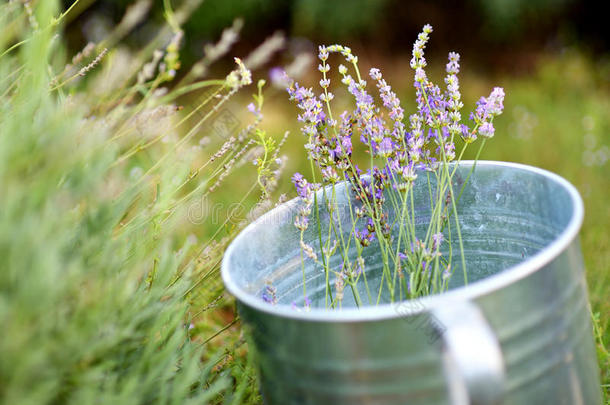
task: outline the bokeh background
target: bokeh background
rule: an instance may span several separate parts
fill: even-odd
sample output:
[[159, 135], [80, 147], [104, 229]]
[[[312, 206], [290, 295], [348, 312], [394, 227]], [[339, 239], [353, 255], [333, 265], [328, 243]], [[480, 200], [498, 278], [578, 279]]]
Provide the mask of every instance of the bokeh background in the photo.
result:
[[[185, 25], [185, 40], [181, 58], [185, 67], [204, 56], [204, 46], [218, 41], [223, 30], [240, 17], [243, 22], [239, 40], [224, 59], [215, 65], [210, 75], [223, 77], [233, 64], [232, 56], [245, 57], [266, 39], [280, 31], [283, 35], [283, 46], [254, 71], [254, 78], [270, 80], [274, 68], [292, 66], [303, 85], [316, 86], [318, 79], [316, 67], [317, 44], [339, 43], [350, 46], [359, 57], [361, 68], [379, 67], [402, 100], [407, 113], [413, 110], [412, 72], [409, 63], [412, 43], [425, 22], [435, 27], [426, 53], [432, 79], [441, 82], [447, 53], [455, 50], [462, 55], [460, 80], [466, 110], [470, 110], [481, 95], [487, 95], [493, 86], [503, 86], [506, 92], [505, 113], [497, 119], [496, 135], [483, 152], [482, 158], [527, 163], [556, 172], [575, 184], [585, 200], [586, 216], [581, 235], [594, 317], [598, 320], [596, 334], [606, 348], [610, 343], [610, 205], [608, 201], [610, 185], [610, 33], [601, 2], [568, 0], [478, 0], [456, 1], [342, 0], [206, 0]], [[285, 164], [277, 193], [295, 196], [289, 180], [293, 172], [305, 169], [305, 160], [295, 107], [281, 88], [269, 85], [266, 91], [264, 128], [279, 140], [286, 130], [291, 133], [283, 149]], [[98, 42], [118, 23], [132, 2], [124, 0], [83, 0], [77, 5], [66, 28], [69, 47], [72, 53], [78, 52], [89, 41]], [[123, 42], [135, 50], [155, 35], [164, 21], [163, 1], [155, 0], [147, 16]], [[216, 195], [217, 201], [235, 201], [239, 191], [251, 186], [251, 177], [237, 175]], [[250, 102], [247, 92], [230, 103], [228, 109], [236, 124], [235, 131], [248, 117], [244, 106]], [[600, 342], [599, 353], [606, 390], [610, 379], [609, 355]], [[191, 230], [200, 236], [213, 232], [218, 224], [204, 221]], [[188, 105], [197, 94], [178, 101]], [[331, 58], [331, 67], [336, 67], [340, 60]], [[221, 134], [214, 138], [220, 144], [223, 138]], [[346, 92], [336, 91], [340, 98]], [[65, 0], [66, 7], [73, 2]]]

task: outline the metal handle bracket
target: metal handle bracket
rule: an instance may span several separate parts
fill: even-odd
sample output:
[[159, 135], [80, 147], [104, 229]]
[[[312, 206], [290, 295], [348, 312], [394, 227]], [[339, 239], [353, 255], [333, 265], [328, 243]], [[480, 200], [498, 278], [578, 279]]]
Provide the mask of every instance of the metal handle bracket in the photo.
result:
[[443, 343], [443, 360], [452, 405], [501, 405], [504, 394], [505, 378], [505, 369], [503, 357], [499, 343], [494, 333], [481, 311], [474, 303], [467, 301], [459, 301], [432, 310], [432, 314], [443, 327], [440, 333]]

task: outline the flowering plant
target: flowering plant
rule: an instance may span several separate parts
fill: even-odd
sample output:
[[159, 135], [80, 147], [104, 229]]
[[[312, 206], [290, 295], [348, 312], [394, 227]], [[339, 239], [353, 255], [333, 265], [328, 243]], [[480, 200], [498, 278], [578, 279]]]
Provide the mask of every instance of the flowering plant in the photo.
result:
[[[326, 308], [341, 307], [346, 286], [351, 288], [356, 306], [365, 303], [356, 285], [364, 282], [369, 303], [379, 303], [383, 299], [391, 302], [441, 292], [447, 289], [452, 270], [451, 227], [455, 225], [465, 283], [466, 269], [456, 203], [457, 198], [451, 182], [457, 166], [469, 145], [479, 138], [483, 139], [477, 154], [477, 160], [486, 139], [494, 136], [493, 118], [503, 112], [504, 90], [496, 86], [488, 97], [481, 97], [470, 116], [471, 126], [461, 123], [462, 104], [458, 80], [459, 54], [451, 52], [446, 66], [445, 91], [430, 81], [426, 74], [424, 52], [432, 27], [426, 24], [414, 44], [410, 64], [414, 71], [417, 111], [406, 119], [398, 98], [377, 68], [370, 69], [369, 75], [378, 90], [381, 106], [377, 104], [359, 70], [358, 59], [347, 46], [335, 45], [319, 47], [321, 95], [317, 96], [312, 89], [291, 81], [287, 91], [301, 111], [298, 120], [303, 123], [302, 131], [309, 141], [305, 145], [312, 170], [313, 183], [298, 172], [291, 178], [302, 201], [293, 225], [301, 232], [301, 260], [311, 260], [322, 268], [326, 276]], [[342, 214], [334, 208], [342, 180], [346, 185], [342, 190], [355, 196], [348, 199], [351, 230], [341, 229], [341, 221], [329, 221], [327, 229], [317, 228], [320, 233], [328, 236], [324, 242], [320, 236], [320, 252], [305, 242], [303, 236], [313, 211], [318, 218], [317, 191], [322, 189], [333, 219]], [[337, 66], [343, 83], [355, 100], [356, 108], [336, 116], [330, 105], [335, 96], [330, 91], [329, 56], [333, 53], [341, 54], [350, 68], [343, 65]], [[430, 220], [424, 235], [416, 234], [413, 184], [420, 174], [427, 178], [432, 203]], [[366, 278], [364, 250], [378, 248], [383, 263], [379, 291], [370, 291]], [[353, 137], [358, 136], [368, 155], [368, 168], [364, 172], [353, 160]], [[267, 301], [275, 302], [273, 287], [269, 286], [264, 295]], [[305, 306], [309, 304], [303, 263], [303, 290]], [[341, 256], [339, 268], [332, 267], [330, 257], [336, 254]], [[457, 158], [455, 143], [458, 137], [464, 141]], [[440, 250], [447, 244], [446, 254]], [[350, 247], [356, 254], [348, 254]]]

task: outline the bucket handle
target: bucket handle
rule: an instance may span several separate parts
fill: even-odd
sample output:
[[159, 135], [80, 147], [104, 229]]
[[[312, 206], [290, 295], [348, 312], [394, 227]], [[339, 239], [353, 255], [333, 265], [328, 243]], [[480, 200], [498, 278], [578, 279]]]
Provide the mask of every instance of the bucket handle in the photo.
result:
[[435, 319], [436, 329], [443, 342], [443, 363], [452, 405], [502, 405], [505, 388], [505, 365], [498, 339], [479, 308], [473, 303], [469, 301], [455, 301], [441, 306], [432, 310], [431, 314]]

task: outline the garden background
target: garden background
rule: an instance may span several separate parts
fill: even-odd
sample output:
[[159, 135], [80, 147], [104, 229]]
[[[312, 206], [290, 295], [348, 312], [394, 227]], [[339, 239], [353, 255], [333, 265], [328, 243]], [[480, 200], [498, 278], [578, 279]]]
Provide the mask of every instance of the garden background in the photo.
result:
[[[317, 45], [339, 43], [352, 47], [364, 70], [378, 66], [410, 114], [414, 109], [410, 47], [425, 22], [434, 26], [426, 55], [433, 80], [441, 81], [448, 51], [461, 53], [460, 82], [466, 111], [495, 85], [506, 88], [505, 113], [496, 120], [496, 136], [487, 144], [481, 159], [519, 162], [541, 167], [564, 176], [579, 189], [585, 202], [585, 218], [581, 235], [604, 390], [610, 402], [610, 210], [608, 203], [610, 143], [610, 36], [599, 6], [576, 0], [469, 0], [465, 2], [374, 0], [240, 0], [68, 1], [0, 1], [0, 262], [0, 323], [5, 331], [0, 341], [0, 403], [39, 404], [90, 403], [260, 403], [252, 358], [231, 297], [223, 291], [218, 268], [225, 245], [249, 221], [295, 193], [289, 179], [295, 171], [308, 172], [296, 111], [277, 77], [278, 68], [285, 69], [306, 86], [317, 87]], [[235, 68], [233, 56], [241, 57], [252, 71], [252, 85], [243, 79], [237, 86], [224, 78]], [[259, 79], [265, 79], [261, 116], [254, 115], [245, 107], [254, 100]]]

